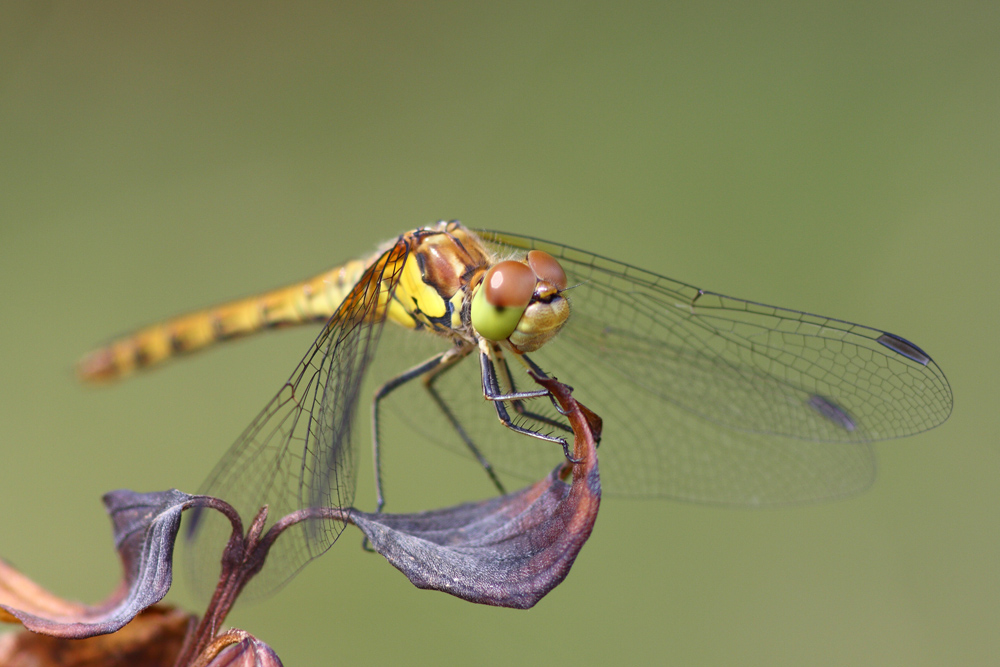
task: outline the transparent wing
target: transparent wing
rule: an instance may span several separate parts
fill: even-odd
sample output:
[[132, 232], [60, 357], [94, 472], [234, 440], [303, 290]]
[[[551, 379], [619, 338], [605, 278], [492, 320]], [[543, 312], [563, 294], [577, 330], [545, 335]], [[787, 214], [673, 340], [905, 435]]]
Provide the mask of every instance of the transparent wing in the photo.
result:
[[[269, 525], [294, 510], [311, 507], [349, 507], [353, 503], [355, 488], [355, 420], [361, 384], [381, 334], [385, 317], [383, 306], [390, 297], [408, 253], [407, 243], [402, 239], [369, 268], [327, 324], [287, 382], [217, 464], [200, 492], [226, 500], [238, 510], [246, 525], [263, 505], [269, 505]], [[285, 583], [304, 565], [330, 548], [345, 527], [339, 522], [300, 523], [284, 533], [271, 550], [264, 570], [251, 582], [252, 595], [264, 595]], [[228, 527], [212, 521], [212, 528], [197, 527], [194, 559], [196, 583], [202, 587], [209, 577], [217, 576], [220, 552], [213, 535], [228, 532]]]
[[[920, 348], [886, 331], [720, 295], [563, 245], [506, 233], [479, 232], [483, 241], [501, 256], [536, 247], [560, 259], [569, 279], [572, 316], [560, 335], [533, 356], [546, 370], [575, 388], [575, 396], [606, 420], [600, 453], [602, 476], [608, 491], [629, 495], [671, 497], [704, 502], [766, 504], [809, 501], [847, 495], [865, 488], [874, 476], [874, 458], [867, 442], [919, 433], [945, 421], [952, 407], [951, 390], [940, 368]], [[494, 438], [484, 434], [483, 448], [498, 467], [521, 475], [530, 456], [518, 446], [492, 446]]]

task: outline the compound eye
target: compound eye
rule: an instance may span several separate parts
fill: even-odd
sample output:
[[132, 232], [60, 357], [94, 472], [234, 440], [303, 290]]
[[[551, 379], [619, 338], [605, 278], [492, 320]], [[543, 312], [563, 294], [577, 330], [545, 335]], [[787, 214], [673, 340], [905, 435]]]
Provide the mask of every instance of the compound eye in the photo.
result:
[[471, 317], [473, 326], [480, 335], [489, 340], [496, 341], [506, 340], [514, 331], [521, 317], [532, 298], [536, 282], [535, 273], [524, 264], [516, 261], [503, 261], [489, 269], [474, 297], [471, 307]]
[[532, 271], [525, 264], [515, 261], [505, 261], [499, 263], [490, 269], [484, 277], [483, 286], [487, 302], [491, 305], [498, 308], [519, 308], [523, 310], [529, 303], [535, 288], [536, 278]]
[[538, 279], [549, 283], [555, 287], [559, 291], [565, 290], [567, 286], [567, 278], [565, 273], [558, 261], [553, 256], [546, 252], [538, 250], [531, 250], [527, 256], [527, 263]]

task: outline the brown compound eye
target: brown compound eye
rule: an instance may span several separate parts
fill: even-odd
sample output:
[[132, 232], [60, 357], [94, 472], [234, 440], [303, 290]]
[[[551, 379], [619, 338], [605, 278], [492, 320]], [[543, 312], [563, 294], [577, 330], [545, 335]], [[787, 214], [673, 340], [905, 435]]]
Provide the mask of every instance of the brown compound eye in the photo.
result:
[[499, 263], [490, 269], [484, 278], [483, 288], [485, 292], [484, 296], [489, 304], [498, 308], [524, 309], [530, 301], [533, 294], [536, 282], [536, 274], [524, 264], [516, 261], [505, 261]]
[[565, 272], [559, 263], [553, 256], [546, 252], [538, 250], [531, 250], [527, 256], [527, 261], [532, 271], [538, 279], [542, 280], [551, 284], [559, 291], [565, 290], [567, 286], [567, 278]]
[[471, 305], [471, 315], [472, 325], [479, 334], [488, 340], [499, 341], [507, 339], [515, 330], [533, 295], [536, 283], [535, 273], [523, 263], [512, 261], [499, 262], [487, 272], [479, 288], [476, 292]]

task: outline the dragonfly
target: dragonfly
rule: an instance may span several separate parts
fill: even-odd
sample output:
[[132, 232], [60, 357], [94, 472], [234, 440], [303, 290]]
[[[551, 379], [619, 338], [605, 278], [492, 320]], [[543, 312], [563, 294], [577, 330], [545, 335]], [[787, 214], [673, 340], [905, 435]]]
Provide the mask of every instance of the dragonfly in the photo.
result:
[[[392, 414], [407, 432], [461, 451], [477, 461], [496, 488], [503, 492], [502, 475], [536, 479], [567, 457], [568, 424], [526, 372], [550, 375], [574, 388], [574, 396], [604, 418], [600, 456], [602, 487], [610, 494], [743, 506], [768, 506], [828, 500], [858, 493], [872, 483], [876, 466], [871, 442], [918, 434], [943, 423], [954, 403], [946, 375], [925, 351], [901, 336], [863, 325], [718, 294], [573, 247], [518, 234], [470, 229], [452, 220], [405, 232], [370, 255], [285, 287], [169, 319], [117, 339], [85, 356], [76, 367], [82, 380], [113, 381], [220, 342], [278, 327], [316, 323], [322, 330], [286, 382], [215, 467], [201, 491], [228, 501], [247, 517], [266, 504], [274, 517], [308, 507], [349, 507], [354, 503], [357, 442], [367, 436], [362, 409], [370, 415], [377, 510], [385, 505], [382, 474], [383, 424]], [[279, 585], [336, 541], [345, 526], [329, 522], [282, 537], [268, 587]], [[369, 398], [362, 389], [367, 374], [376, 384]]]

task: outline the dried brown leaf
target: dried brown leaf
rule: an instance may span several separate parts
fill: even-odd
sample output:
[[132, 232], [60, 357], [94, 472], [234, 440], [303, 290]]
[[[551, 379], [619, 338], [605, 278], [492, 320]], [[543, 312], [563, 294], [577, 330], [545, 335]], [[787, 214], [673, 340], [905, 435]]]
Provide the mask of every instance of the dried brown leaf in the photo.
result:
[[172, 608], [156, 605], [146, 610], [124, 628], [111, 634], [77, 640], [29, 632], [12, 633], [0, 637], [0, 665], [7, 667], [112, 667], [131, 665], [168, 666], [173, 664], [180, 650], [192, 619], [188, 614]]
[[[420, 588], [439, 590], [476, 603], [517, 608], [530, 608], [564, 579], [592, 530], [599, 508], [601, 492], [595, 444], [600, 430], [600, 419], [573, 399], [568, 388], [554, 381], [539, 380], [557, 399], [573, 425], [575, 464], [564, 463], [537, 484], [495, 499], [416, 514], [370, 514], [351, 511], [348, 519], [362, 530], [376, 550]], [[572, 485], [562, 481], [572, 467]]]
[[124, 571], [124, 580], [117, 590], [104, 602], [93, 606], [63, 599], [35, 584], [8, 564], [0, 562], [0, 607], [4, 620], [17, 619], [28, 629], [53, 636], [77, 639], [115, 632], [148, 607], [162, 599], [171, 585], [173, 548], [183, 509], [191, 504], [191, 496], [175, 490], [165, 492], [141, 494], [126, 491], [117, 491], [104, 495], [105, 506], [112, 519], [115, 543]]

